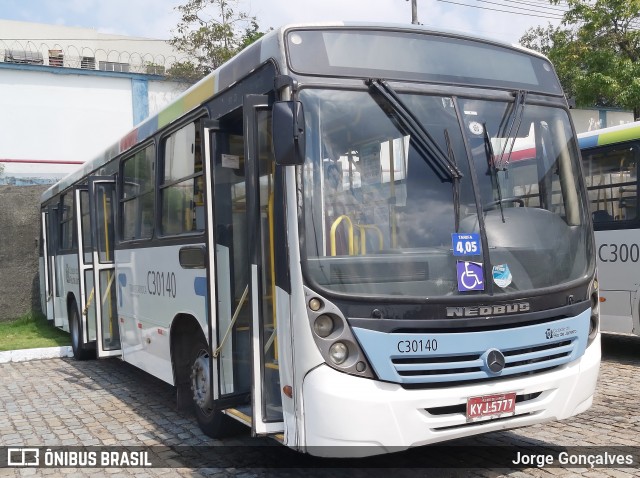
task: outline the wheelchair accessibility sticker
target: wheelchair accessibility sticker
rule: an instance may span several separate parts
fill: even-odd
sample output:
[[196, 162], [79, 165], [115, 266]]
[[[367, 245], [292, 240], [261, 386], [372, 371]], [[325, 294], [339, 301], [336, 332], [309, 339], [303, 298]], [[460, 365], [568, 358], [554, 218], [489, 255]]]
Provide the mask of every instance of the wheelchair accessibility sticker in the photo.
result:
[[457, 261], [457, 272], [458, 290], [462, 292], [471, 291], [484, 290], [484, 285], [483, 268], [482, 263], [462, 261]]

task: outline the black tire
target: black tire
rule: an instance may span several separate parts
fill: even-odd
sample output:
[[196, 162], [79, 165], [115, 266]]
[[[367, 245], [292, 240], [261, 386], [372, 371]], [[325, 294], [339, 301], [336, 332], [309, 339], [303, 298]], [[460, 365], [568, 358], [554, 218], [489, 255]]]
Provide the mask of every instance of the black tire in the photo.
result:
[[199, 427], [208, 436], [214, 438], [222, 438], [237, 435], [247, 430], [246, 426], [220, 411], [212, 408], [212, 389], [207, 385], [208, 379], [208, 368], [203, 365], [209, 363], [209, 349], [203, 337], [199, 337], [192, 346], [189, 362], [188, 375], [192, 403]]
[[94, 359], [96, 355], [95, 352], [95, 348], [86, 344], [82, 344], [82, 323], [78, 311], [77, 306], [74, 301], [70, 306], [69, 311], [69, 326], [71, 337], [72, 348], [74, 357], [77, 360], [87, 360]]

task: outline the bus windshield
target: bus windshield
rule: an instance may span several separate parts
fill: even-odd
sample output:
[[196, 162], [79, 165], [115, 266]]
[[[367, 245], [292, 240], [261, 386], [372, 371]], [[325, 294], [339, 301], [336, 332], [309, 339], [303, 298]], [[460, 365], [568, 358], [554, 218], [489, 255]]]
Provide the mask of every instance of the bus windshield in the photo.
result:
[[[585, 277], [592, 269], [590, 236], [580, 187], [577, 149], [567, 113], [563, 109], [508, 101], [494, 101], [414, 94], [398, 94], [404, 107], [415, 117], [435, 144], [433, 148], [421, 148], [418, 140], [392, 110], [394, 106], [380, 99], [374, 92], [305, 89], [300, 92], [307, 124], [307, 158], [303, 172], [304, 231], [301, 244], [308, 280], [333, 293], [415, 297], [438, 297], [475, 294], [507, 294], [554, 286]], [[481, 238], [478, 249], [463, 257], [454, 254], [451, 236], [455, 233], [469, 233]], [[469, 261], [479, 268], [473, 288], [459, 283], [459, 262]], [[459, 176], [438, 174], [438, 165], [445, 160], [459, 171]]]

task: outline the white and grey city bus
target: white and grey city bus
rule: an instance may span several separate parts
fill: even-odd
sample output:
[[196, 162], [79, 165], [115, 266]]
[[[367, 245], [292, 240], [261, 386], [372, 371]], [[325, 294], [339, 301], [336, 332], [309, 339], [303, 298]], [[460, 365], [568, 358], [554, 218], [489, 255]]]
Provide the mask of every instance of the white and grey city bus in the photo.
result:
[[[599, 314], [593, 238], [576, 137], [553, 65], [542, 56], [521, 48], [420, 27], [337, 24], [288, 26], [271, 32], [188, 90], [171, 105], [138, 126], [112, 147], [45, 192], [42, 198], [42, 306], [55, 325], [71, 332], [75, 358], [117, 356], [176, 387], [179, 405], [193, 404], [200, 427], [210, 436], [222, 436], [241, 421], [256, 435], [272, 435], [291, 448], [320, 455], [379, 453], [574, 416], [591, 406], [600, 362]], [[519, 159], [516, 144], [530, 144], [532, 158]]]
[[640, 123], [636, 122], [584, 133], [578, 135], [595, 234], [597, 265], [602, 287], [600, 292], [601, 326], [603, 332], [640, 334], [640, 275], [637, 270], [640, 259], [640, 219], [638, 215], [638, 179], [637, 170], [640, 159]]

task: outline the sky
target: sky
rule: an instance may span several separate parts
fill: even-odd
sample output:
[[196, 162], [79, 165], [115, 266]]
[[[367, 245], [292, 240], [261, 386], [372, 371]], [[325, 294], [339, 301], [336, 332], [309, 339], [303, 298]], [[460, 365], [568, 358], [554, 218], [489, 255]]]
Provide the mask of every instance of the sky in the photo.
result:
[[[0, 0], [0, 19], [53, 24], [75, 27], [92, 28], [104, 33], [162, 39], [169, 39], [179, 20], [179, 14], [174, 8], [187, 0]], [[419, 22], [426, 26], [459, 31], [515, 44], [527, 28], [539, 25], [546, 26], [549, 21], [557, 25], [562, 6], [552, 6], [545, 0], [417, 0]], [[240, 0], [237, 9], [256, 17], [261, 30], [289, 23], [335, 20], [368, 21], [398, 23], [411, 23], [411, 2], [407, 0]], [[506, 13], [498, 10], [508, 10], [513, 13]]]

